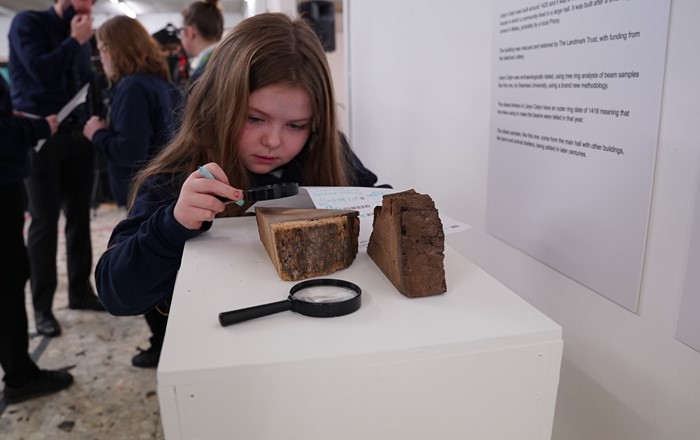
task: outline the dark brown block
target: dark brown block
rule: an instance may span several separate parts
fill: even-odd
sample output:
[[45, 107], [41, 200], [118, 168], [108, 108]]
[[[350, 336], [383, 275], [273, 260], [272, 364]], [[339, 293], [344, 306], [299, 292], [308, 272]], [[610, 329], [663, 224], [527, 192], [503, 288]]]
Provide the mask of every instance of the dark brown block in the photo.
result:
[[381, 206], [375, 207], [372, 233], [370, 237], [367, 251], [369, 255], [387, 277], [401, 293], [408, 297], [421, 297], [447, 292], [444, 267], [444, 234], [441, 221], [433, 201], [430, 196], [417, 193], [413, 190], [400, 193], [385, 195]]

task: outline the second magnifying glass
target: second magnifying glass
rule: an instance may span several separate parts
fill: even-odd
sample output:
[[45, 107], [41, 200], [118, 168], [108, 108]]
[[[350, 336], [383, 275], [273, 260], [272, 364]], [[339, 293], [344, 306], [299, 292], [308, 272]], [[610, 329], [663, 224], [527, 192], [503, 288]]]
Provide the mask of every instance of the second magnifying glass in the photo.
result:
[[220, 313], [219, 320], [221, 327], [289, 310], [308, 316], [317, 317], [331, 317], [347, 315], [359, 309], [361, 305], [361, 289], [356, 285], [345, 280], [333, 279], [315, 279], [301, 282], [292, 287], [287, 300]]

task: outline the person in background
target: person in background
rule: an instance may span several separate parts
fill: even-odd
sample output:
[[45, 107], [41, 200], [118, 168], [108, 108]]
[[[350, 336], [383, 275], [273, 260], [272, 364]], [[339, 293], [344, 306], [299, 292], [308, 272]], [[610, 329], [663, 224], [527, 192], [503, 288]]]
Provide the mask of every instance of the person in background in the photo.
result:
[[[53, 300], [57, 284], [56, 258], [58, 242], [58, 223], [60, 211], [64, 212], [67, 256], [68, 294], [68, 306], [72, 309], [105, 310], [95, 295], [89, 279], [92, 266], [92, 253], [90, 231], [90, 205], [93, 180], [94, 154], [92, 145], [82, 134], [82, 127], [89, 114], [84, 103], [71, 112], [60, 125], [56, 134], [46, 141], [39, 151], [31, 150], [31, 174], [27, 181], [31, 219], [28, 235], [28, 251], [30, 262], [30, 280], [37, 332], [50, 337], [61, 335], [61, 328], [52, 311]], [[12, 84], [12, 101], [15, 110], [41, 117], [58, 113], [91, 78], [91, 39], [93, 35], [91, 10], [95, 0], [56, 0], [52, 8], [44, 11], [23, 11], [13, 18], [9, 32], [9, 67]]]
[[134, 175], [170, 140], [174, 127], [173, 110], [179, 99], [180, 93], [171, 81], [166, 61], [155, 41], [137, 20], [124, 16], [118, 16], [108, 20], [100, 26], [96, 34], [101, 63], [107, 77], [114, 84], [110, 104], [109, 122], [94, 115], [84, 124], [83, 133], [107, 158], [111, 192], [117, 205], [126, 206], [130, 186]]
[[219, 4], [219, 0], [197, 0], [184, 8], [181, 13], [183, 18], [183, 25], [179, 32], [182, 45], [186, 53], [192, 58], [191, 63], [192, 73], [190, 77], [190, 84], [200, 77], [211, 55], [214, 51], [222, 37], [224, 23], [223, 14]]
[[[373, 186], [378, 178], [365, 168], [349, 148], [344, 148], [338, 132], [331, 74], [319, 39], [307, 23], [300, 19], [293, 20], [284, 14], [266, 13], [243, 20], [226, 36], [211, 58], [201, 77], [192, 85], [185, 109], [183, 123], [173, 141], [140, 173], [135, 182], [134, 198], [127, 217], [115, 227], [109, 241], [108, 249], [99, 259], [95, 273], [98, 293], [110, 313], [117, 315], [135, 315], [154, 310], [167, 313], [186, 241], [208, 230], [216, 216], [242, 216], [250, 204], [239, 205], [229, 201], [241, 201], [242, 189], [269, 184], [294, 182], [308, 186]], [[199, 165], [204, 165], [205, 173], [198, 171]], [[228, 198], [229, 202], [222, 202], [217, 196]], [[216, 179], [207, 178], [207, 171]]]
[[[107, 161], [111, 192], [117, 205], [126, 207], [130, 185], [135, 174], [170, 140], [174, 127], [174, 108], [180, 100], [180, 92], [170, 80], [167, 63], [157, 43], [139, 22], [126, 16], [118, 16], [104, 22], [97, 31], [97, 43], [103, 68], [108, 78], [115, 83], [111, 101], [109, 123], [94, 115], [84, 126], [83, 133], [104, 155]], [[132, 364], [137, 367], [156, 367], [165, 334], [167, 318], [154, 310], [146, 313], [145, 318], [152, 332], [151, 347], [133, 357]]]
[[0, 217], [0, 279], [3, 287], [0, 293], [0, 365], [4, 372], [4, 401], [8, 404], [16, 403], [58, 391], [71, 385], [73, 378], [68, 372], [61, 370], [40, 370], [28, 353], [29, 341], [24, 289], [29, 275], [29, 263], [23, 235], [25, 198], [23, 179], [29, 175], [28, 150], [41, 139], [46, 139], [57, 131], [58, 123], [56, 114], [36, 119], [13, 116], [9, 87], [0, 74], [0, 136], [2, 140], [0, 147], [0, 198], [4, 202]]

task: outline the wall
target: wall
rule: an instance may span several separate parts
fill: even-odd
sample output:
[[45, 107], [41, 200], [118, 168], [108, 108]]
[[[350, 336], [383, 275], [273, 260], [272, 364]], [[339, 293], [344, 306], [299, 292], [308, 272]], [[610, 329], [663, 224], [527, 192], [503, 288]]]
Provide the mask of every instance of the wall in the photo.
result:
[[491, 2], [454, 0], [393, 2], [386, 0], [346, 0], [345, 6], [350, 107], [351, 142], [366, 165], [397, 188], [412, 188], [431, 195], [440, 210], [473, 226], [470, 231], [450, 236], [447, 242], [562, 326], [564, 331], [564, 356], [552, 439], [561, 440], [697, 440], [700, 436], [700, 354], [674, 339], [689, 243], [696, 188], [700, 179], [700, 115], [697, 104], [700, 93], [700, 63], [695, 55], [700, 44], [700, 31], [696, 22], [700, 14], [700, 3], [695, 0], [673, 0], [672, 5], [660, 129], [648, 242], [638, 314], [633, 314], [486, 233], [485, 218], [490, 104]]

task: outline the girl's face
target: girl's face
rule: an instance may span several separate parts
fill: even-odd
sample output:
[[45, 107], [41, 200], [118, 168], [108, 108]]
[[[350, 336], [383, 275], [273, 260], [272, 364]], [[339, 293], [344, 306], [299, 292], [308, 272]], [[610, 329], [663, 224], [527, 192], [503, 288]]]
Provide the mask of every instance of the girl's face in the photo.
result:
[[310, 135], [311, 130], [312, 108], [310, 95], [304, 88], [281, 84], [275, 84], [256, 90], [250, 94], [249, 101], [247, 122], [241, 139], [239, 149], [240, 159], [247, 170], [257, 174], [264, 174], [272, 171], [290, 162], [302, 150]]

